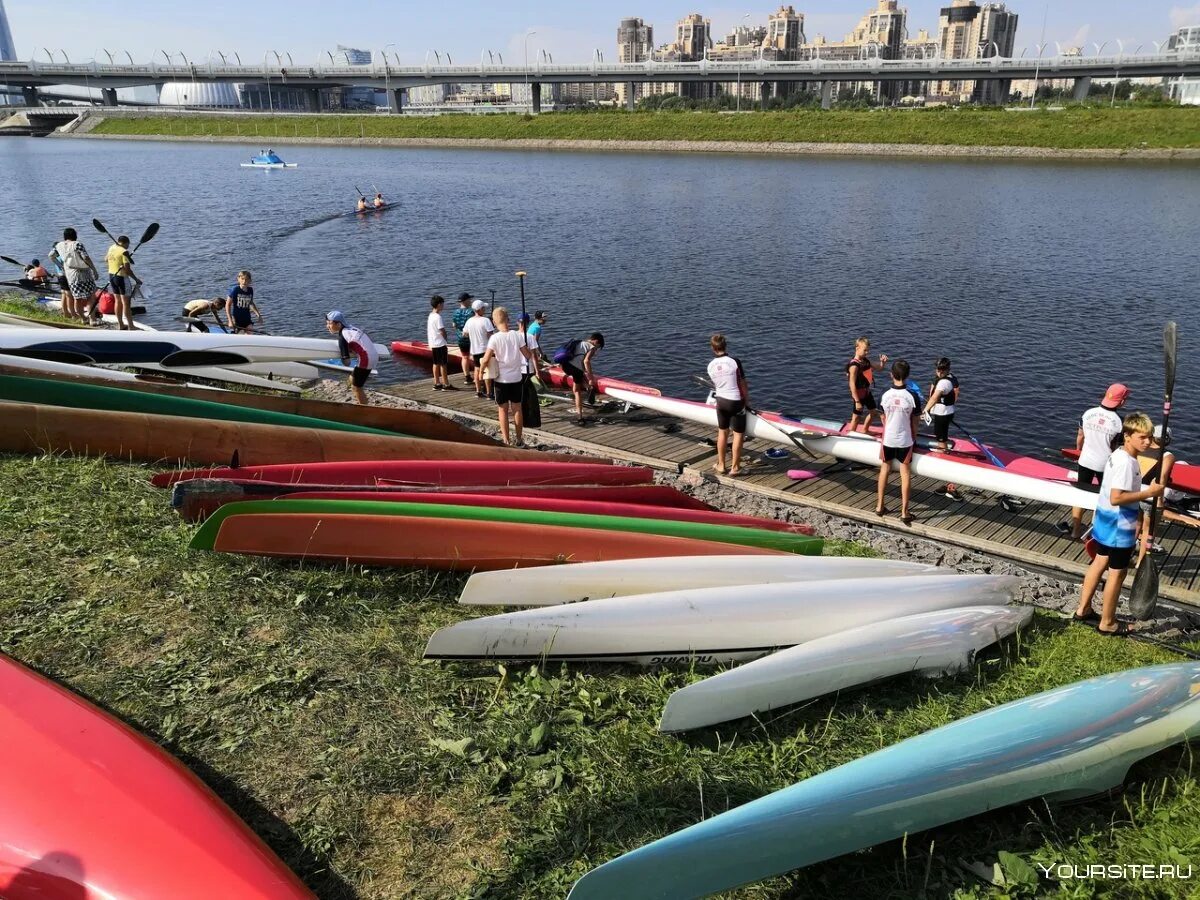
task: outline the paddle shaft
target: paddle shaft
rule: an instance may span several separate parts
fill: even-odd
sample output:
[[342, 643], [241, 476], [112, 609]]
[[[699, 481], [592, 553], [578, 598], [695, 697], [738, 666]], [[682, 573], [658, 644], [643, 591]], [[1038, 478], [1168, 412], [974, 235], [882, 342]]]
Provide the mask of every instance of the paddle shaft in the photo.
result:
[[951, 421], [967, 438], [972, 443], [983, 453], [992, 464], [1001, 469], [1006, 468], [1003, 462], [989, 449], [980, 441], [973, 436], [968, 430], [955, 420]]
[[[1164, 330], [1164, 350], [1165, 386], [1162, 425], [1161, 423], [1160, 453], [1165, 452], [1169, 441], [1168, 429], [1176, 372], [1177, 334], [1176, 323], [1168, 322]], [[1152, 539], [1159, 521], [1160, 505], [1156, 499], [1151, 508], [1149, 527], [1149, 533]]]

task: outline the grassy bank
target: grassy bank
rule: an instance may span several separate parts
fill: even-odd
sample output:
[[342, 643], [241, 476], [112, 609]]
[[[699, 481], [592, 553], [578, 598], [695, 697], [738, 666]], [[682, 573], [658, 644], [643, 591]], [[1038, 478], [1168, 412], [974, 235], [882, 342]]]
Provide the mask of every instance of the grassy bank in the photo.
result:
[[[549, 668], [423, 664], [419, 653], [432, 630], [471, 615], [453, 603], [463, 578], [425, 572], [298, 565], [192, 553], [186, 547], [193, 530], [168, 511], [167, 494], [147, 486], [147, 467], [67, 459], [0, 457], [0, 649], [69, 685], [148, 733], [199, 772], [324, 898], [560, 898], [583, 871], [650, 839], [963, 715], [1091, 675], [1172, 658], [1156, 647], [1110, 639], [1042, 615], [1024, 637], [988, 654], [970, 675], [935, 682], [901, 679], [780, 714], [675, 738], [658, 735], [654, 726], [669, 693], [694, 679], [688, 672], [554, 666]], [[1136, 767], [1125, 795], [1063, 808], [1023, 805], [927, 832], [744, 890], [737, 897], [980, 897], [996, 895], [967, 869], [1003, 862], [1015, 883], [1007, 897], [1058, 890], [1034, 876], [1031, 863], [1189, 863], [1197, 858], [1200, 793], [1187, 750], [1176, 747]], [[1188, 882], [1123, 882], [1121, 896], [1186, 896]], [[1091, 895], [1078, 883], [1071, 896]]]
[[116, 135], [241, 136], [248, 140], [295, 137], [500, 139], [864, 143], [974, 146], [1020, 146], [1063, 149], [1200, 148], [1200, 108], [1166, 107], [1116, 108], [1070, 107], [1060, 111], [1012, 112], [964, 107], [921, 110], [799, 110], [733, 115], [712, 112], [560, 113], [533, 117], [513, 115], [376, 116], [155, 116], [105, 119], [94, 133]]
[[33, 300], [27, 299], [30, 295], [13, 293], [7, 294], [0, 293], [0, 311], [11, 314], [53, 323], [60, 324], [64, 321], [63, 316], [59, 313], [49, 309]]

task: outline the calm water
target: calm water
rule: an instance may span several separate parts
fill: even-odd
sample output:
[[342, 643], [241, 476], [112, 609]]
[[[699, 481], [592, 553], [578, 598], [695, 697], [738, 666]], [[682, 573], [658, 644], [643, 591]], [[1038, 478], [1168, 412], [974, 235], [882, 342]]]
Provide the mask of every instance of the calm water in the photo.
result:
[[[709, 333], [723, 330], [746, 366], [755, 403], [789, 412], [842, 417], [848, 408], [843, 368], [857, 334], [870, 334], [876, 350], [908, 358], [923, 381], [937, 355], [950, 355], [964, 387], [960, 419], [977, 434], [1024, 452], [1073, 441], [1076, 417], [1115, 379], [1132, 385], [1135, 407], [1161, 409], [1161, 324], [1171, 316], [1180, 323], [1181, 357], [1174, 432], [1178, 451], [1200, 457], [1200, 382], [1189, 347], [1200, 340], [1200, 314], [1196, 309], [1200, 243], [1200, 167], [1175, 165], [890, 160], [275, 146], [300, 168], [281, 172], [240, 169], [257, 146], [19, 139], [0, 139], [0, 252], [19, 258], [42, 257], [64, 225], [74, 225], [97, 257], [108, 243], [87, 225], [93, 215], [135, 239], [150, 220], [163, 224], [159, 236], [137, 254], [137, 268], [155, 292], [146, 321], [171, 328], [181, 300], [224, 293], [238, 268], [251, 268], [264, 311], [275, 330], [319, 336], [325, 310], [339, 307], [380, 341], [423, 336], [428, 295], [438, 291], [451, 299], [463, 290], [516, 305], [516, 268], [527, 270], [528, 307], [549, 310], [548, 345], [597, 328], [609, 338], [600, 371], [661, 387], [666, 394], [699, 397], [688, 377], [707, 365]], [[356, 186], [369, 193], [375, 185], [403, 208], [367, 218], [335, 216], [353, 206]], [[416, 377], [417, 371], [398, 361], [382, 370], [389, 380]]]

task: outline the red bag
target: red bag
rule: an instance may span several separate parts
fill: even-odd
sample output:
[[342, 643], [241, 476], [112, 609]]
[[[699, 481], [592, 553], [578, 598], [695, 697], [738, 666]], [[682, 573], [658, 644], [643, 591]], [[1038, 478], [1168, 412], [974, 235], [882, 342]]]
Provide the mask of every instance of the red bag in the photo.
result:
[[111, 293], [107, 291], [101, 291], [99, 296], [98, 307], [98, 311], [102, 314], [107, 315], [111, 315], [115, 313], [115, 296]]

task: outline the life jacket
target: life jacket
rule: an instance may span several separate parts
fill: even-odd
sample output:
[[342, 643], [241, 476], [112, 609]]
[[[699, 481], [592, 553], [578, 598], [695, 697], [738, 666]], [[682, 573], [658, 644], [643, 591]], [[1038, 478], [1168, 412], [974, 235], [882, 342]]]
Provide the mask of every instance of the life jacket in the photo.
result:
[[856, 399], [863, 399], [869, 395], [873, 384], [873, 368], [870, 359], [854, 357], [845, 365], [845, 370], [848, 374], [852, 367], [858, 367], [854, 388]]
[[[956, 376], [952, 374], [948, 374], [945, 379], [950, 381], [952, 385], [951, 391], [944, 395], [939, 400], [940, 404], [946, 406], [952, 406], [956, 404], [959, 382]], [[931, 383], [930, 392], [931, 397], [936, 390], [938, 382], [944, 379], [939, 376], [934, 379]]]

